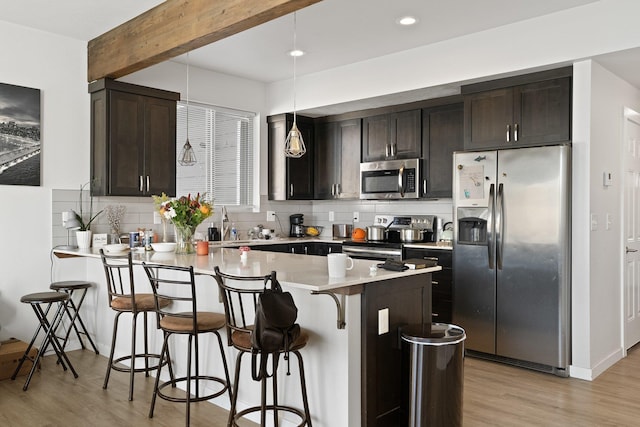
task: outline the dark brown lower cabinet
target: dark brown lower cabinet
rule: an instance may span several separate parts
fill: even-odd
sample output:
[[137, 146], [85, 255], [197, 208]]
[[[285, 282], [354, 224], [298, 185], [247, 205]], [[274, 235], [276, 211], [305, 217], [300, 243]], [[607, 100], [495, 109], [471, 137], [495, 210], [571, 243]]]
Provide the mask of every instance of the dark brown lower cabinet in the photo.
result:
[[[404, 417], [401, 411], [402, 385], [402, 358], [399, 328], [405, 325], [427, 323], [431, 323], [431, 273], [426, 273], [401, 278], [369, 283], [365, 287], [361, 297], [362, 335], [362, 426], [371, 427], [392, 427], [402, 426]], [[388, 333], [379, 333], [379, 314], [380, 310], [388, 310]]]

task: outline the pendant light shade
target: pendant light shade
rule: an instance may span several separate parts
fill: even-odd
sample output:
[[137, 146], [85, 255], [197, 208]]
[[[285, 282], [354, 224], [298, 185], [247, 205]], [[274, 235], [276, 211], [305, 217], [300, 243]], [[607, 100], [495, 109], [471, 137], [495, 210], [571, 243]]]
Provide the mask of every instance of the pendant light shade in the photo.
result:
[[[293, 54], [293, 123], [291, 129], [288, 134], [285, 141], [285, 156], [292, 158], [301, 158], [306, 152], [306, 147], [301, 132], [298, 130], [296, 120], [296, 62], [298, 54]], [[294, 11], [294, 25], [293, 48], [292, 52], [297, 52], [296, 41], [296, 30], [297, 26], [296, 19], [296, 14]]]
[[197, 161], [194, 150], [189, 141], [189, 53], [187, 53], [187, 91], [186, 99], [187, 103], [186, 108], [186, 140], [183, 146], [180, 154], [178, 160], [179, 164], [185, 166], [190, 166], [194, 165]]

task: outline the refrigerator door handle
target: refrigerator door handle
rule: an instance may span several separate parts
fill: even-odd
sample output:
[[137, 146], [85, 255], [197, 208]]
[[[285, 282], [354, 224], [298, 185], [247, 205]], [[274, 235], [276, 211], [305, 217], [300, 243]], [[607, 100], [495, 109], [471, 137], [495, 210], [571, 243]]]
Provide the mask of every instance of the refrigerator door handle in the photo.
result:
[[495, 268], [495, 259], [494, 261], [495, 248], [494, 219], [495, 204], [494, 202], [495, 184], [490, 184], [489, 197], [488, 205], [489, 209], [487, 221], [487, 239], [488, 259], [489, 269], [492, 270]]
[[504, 243], [503, 239], [504, 229], [504, 203], [503, 184], [499, 183], [498, 190], [496, 200], [496, 249], [497, 269], [502, 270], [503, 262], [503, 247]]

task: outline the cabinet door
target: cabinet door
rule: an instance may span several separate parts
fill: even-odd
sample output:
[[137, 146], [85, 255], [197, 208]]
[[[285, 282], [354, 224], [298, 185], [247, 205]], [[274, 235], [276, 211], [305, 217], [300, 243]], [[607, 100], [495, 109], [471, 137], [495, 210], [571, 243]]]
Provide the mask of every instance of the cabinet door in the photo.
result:
[[334, 163], [339, 165], [337, 169], [339, 174], [338, 186], [336, 196], [341, 199], [358, 199], [360, 191], [360, 171], [359, 167], [360, 151], [362, 136], [362, 123], [360, 119], [342, 121], [338, 123], [338, 137], [340, 141], [340, 151], [338, 155], [339, 162]]
[[413, 258], [435, 260], [442, 267], [442, 271], [432, 272], [432, 321], [442, 323], [450, 323], [452, 316], [452, 295], [453, 285], [452, 262], [452, 250], [406, 248], [403, 255], [405, 259]]
[[[314, 170], [313, 158], [314, 154], [314, 127], [312, 122], [306, 122], [299, 119], [297, 123], [298, 128], [302, 134], [307, 151], [305, 155], [300, 158], [287, 158], [287, 168], [288, 199], [293, 200], [309, 200], [314, 198], [314, 188], [313, 184]], [[287, 120], [288, 124], [287, 133], [292, 124]]]
[[395, 113], [390, 116], [391, 126], [391, 132], [392, 158], [401, 159], [417, 158], [421, 157], [421, 110], [411, 110], [406, 112]]
[[170, 196], [175, 196], [176, 190], [176, 105], [174, 101], [152, 98], [145, 98], [145, 119], [144, 123], [145, 135], [145, 145], [144, 156], [145, 160], [144, 177], [144, 195], [165, 193]]
[[293, 122], [293, 115], [283, 115], [281, 119], [268, 119], [268, 194], [269, 200], [313, 199], [314, 194], [313, 181], [313, 160], [314, 154], [313, 123], [298, 117], [297, 125], [303, 137], [307, 151], [305, 155], [300, 158], [287, 158], [284, 153], [285, 140]]
[[141, 196], [142, 192], [140, 178], [144, 176], [144, 110], [143, 96], [111, 90], [109, 106], [109, 157], [107, 194], [111, 195], [132, 196]]
[[335, 195], [335, 187], [339, 180], [340, 148], [338, 136], [338, 122], [325, 123], [317, 124], [315, 131], [315, 172], [314, 177], [315, 195], [315, 199], [332, 199]]
[[367, 162], [387, 159], [389, 153], [391, 138], [391, 125], [388, 114], [381, 115], [363, 118], [362, 141], [362, 161]]
[[513, 121], [513, 88], [507, 88], [477, 93], [465, 96], [464, 105], [464, 150], [472, 150], [490, 148], [497, 148], [509, 146], [511, 142], [511, 128]]
[[523, 85], [515, 88], [515, 97], [516, 107], [514, 111], [514, 124], [518, 127], [514, 129], [514, 139], [518, 145], [536, 145], [571, 141], [571, 79], [568, 77]]
[[422, 124], [423, 128], [423, 164], [425, 168], [425, 173], [422, 191], [424, 192], [423, 196], [429, 198], [452, 198], [453, 156], [454, 151], [463, 150], [464, 146], [463, 126], [464, 122], [464, 112], [463, 103], [451, 105], [423, 110]]

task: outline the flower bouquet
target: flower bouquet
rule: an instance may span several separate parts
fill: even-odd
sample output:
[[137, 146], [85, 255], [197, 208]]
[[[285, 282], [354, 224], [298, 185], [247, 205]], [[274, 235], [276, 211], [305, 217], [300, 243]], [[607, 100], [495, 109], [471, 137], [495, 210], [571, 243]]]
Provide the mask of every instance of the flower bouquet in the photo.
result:
[[[193, 199], [190, 194], [176, 199], [169, 199], [160, 202], [159, 212], [162, 217], [172, 222], [176, 232], [176, 240], [177, 244], [176, 253], [194, 253], [193, 236], [197, 226], [214, 213], [212, 204], [204, 199], [204, 195], [199, 194]], [[159, 196], [153, 196], [155, 200]]]

